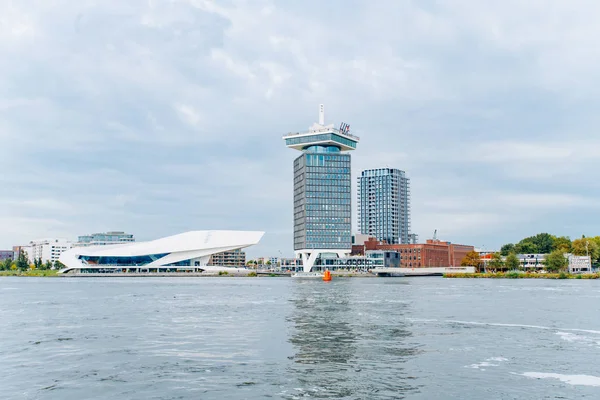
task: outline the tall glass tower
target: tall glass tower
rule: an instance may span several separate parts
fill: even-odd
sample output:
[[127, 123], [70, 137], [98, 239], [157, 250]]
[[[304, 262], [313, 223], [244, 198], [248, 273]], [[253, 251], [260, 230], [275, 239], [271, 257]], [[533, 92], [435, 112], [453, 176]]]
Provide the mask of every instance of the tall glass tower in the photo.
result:
[[294, 160], [294, 248], [297, 258], [302, 258], [304, 271], [309, 273], [318, 259], [347, 256], [351, 251], [351, 157], [347, 152], [356, 149], [359, 138], [349, 133], [349, 125], [342, 123], [339, 128], [334, 128], [334, 124], [324, 125], [324, 107], [321, 103], [319, 111], [319, 122], [312, 125], [307, 132], [286, 134], [283, 138], [287, 147], [303, 152], [300, 156]]
[[359, 224], [360, 233], [376, 237], [380, 241], [384, 240], [390, 244], [406, 244], [411, 243], [410, 230], [410, 180], [402, 170], [387, 168], [363, 170], [357, 184]]

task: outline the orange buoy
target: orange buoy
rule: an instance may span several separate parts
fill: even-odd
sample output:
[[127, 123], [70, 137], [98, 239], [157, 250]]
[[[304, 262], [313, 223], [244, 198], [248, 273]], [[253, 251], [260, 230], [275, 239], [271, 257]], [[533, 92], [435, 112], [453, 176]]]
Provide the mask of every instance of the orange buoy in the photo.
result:
[[330, 281], [332, 280], [332, 276], [329, 270], [326, 270], [324, 273], [323, 277], [323, 281]]

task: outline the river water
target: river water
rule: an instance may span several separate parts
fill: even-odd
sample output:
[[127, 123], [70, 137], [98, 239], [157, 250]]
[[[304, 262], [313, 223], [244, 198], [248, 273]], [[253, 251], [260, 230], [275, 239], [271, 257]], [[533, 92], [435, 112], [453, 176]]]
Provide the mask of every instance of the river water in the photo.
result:
[[0, 278], [0, 399], [290, 399], [313, 398], [366, 399], [600, 399], [600, 282], [580, 280], [508, 280], [421, 278], [338, 278], [331, 282], [267, 278]]

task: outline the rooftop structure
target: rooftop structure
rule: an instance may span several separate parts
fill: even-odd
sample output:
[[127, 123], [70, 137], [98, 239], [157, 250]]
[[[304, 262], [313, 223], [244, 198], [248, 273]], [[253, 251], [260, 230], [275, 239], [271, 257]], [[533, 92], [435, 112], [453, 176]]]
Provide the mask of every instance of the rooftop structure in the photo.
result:
[[350, 133], [350, 125], [343, 123], [336, 129], [333, 124], [325, 126], [324, 105], [319, 106], [319, 122], [312, 125], [307, 132], [286, 134], [283, 138], [287, 147], [303, 152], [294, 161], [294, 247], [297, 258], [302, 258], [304, 271], [310, 271], [318, 258], [341, 258], [347, 256], [351, 250], [351, 157], [346, 152], [356, 149], [359, 138]]
[[111, 245], [121, 243], [126, 243], [135, 242], [134, 234], [129, 234], [122, 231], [110, 231], [103, 233], [95, 233], [88, 235], [83, 235], [78, 237], [78, 242], [73, 246], [79, 247], [86, 246], [107, 245]]

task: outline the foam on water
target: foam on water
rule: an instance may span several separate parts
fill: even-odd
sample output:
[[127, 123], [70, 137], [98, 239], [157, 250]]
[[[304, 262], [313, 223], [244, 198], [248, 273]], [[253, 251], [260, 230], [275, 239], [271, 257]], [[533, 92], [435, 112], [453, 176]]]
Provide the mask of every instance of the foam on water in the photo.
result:
[[466, 368], [481, 369], [482, 371], [486, 371], [484, 367], [497, 367], [500, 365], [492, 362], [501, 362], [508, 361], [506, 358], [502, 357], [490, 357], [485, 360], [485, 361], [478, 363], [472, 364], [464, 367]]
[[540, 379], [556, 379], [568, 384], [572, 385], [591, 386], [600, 387], [600, 377], [588, 375], [570, 375], [554, 373], [530, 372], [526, 372], [521, 375], [531, 378]]

